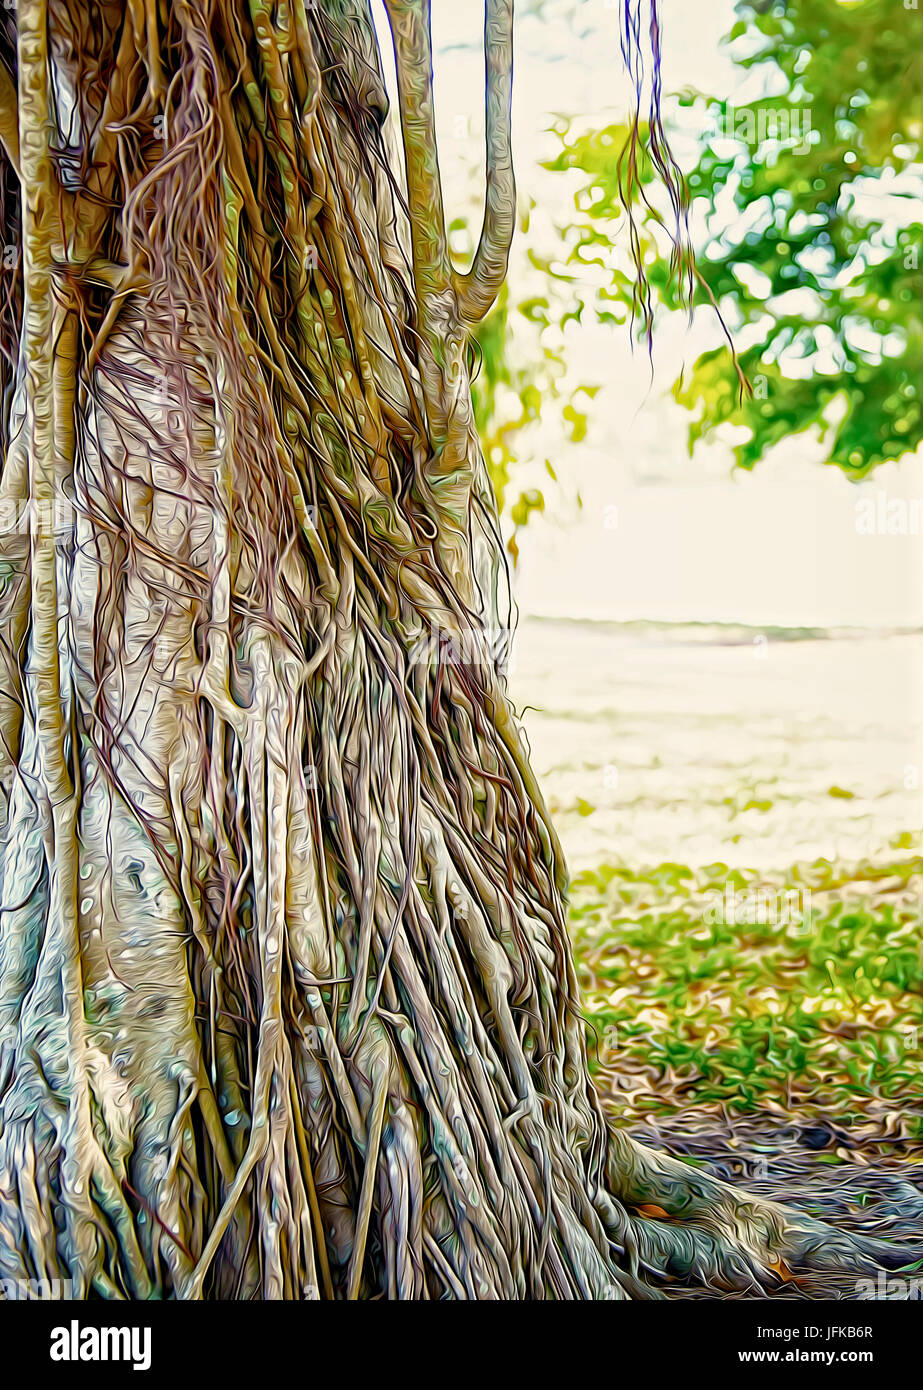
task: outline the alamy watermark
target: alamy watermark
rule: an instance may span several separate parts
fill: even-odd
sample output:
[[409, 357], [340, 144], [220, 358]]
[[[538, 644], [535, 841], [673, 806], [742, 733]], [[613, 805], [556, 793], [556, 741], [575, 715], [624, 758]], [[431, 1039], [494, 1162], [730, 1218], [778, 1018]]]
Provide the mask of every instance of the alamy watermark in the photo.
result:
[[505, 673], [510, 672], [514, 630], [510, 628], [488, 628], [472, 626], [455, 630], [431, 629], [412, 644], [409, 651], [410, 664], [493, 666]]
[[72, 1319], [68, 1325], [51, 1329], [49, 1353], [50, 1359], [57, 1362], [130, 1362], [134, 1371], [148, 1371], [152, 1362], [151, 1327], [145, 1327], [81, 1325], [78, 1319]]
[[59, 496], [52, 500], [41, 500], [31, 499], [21, 502], [9, 497], [0, 498], [0, 535], [18, 534], [22, 535], [53, 534], [58, 538], [72, 535], [75, 517], [75, 506], [65, 497]]
[[905, 1278], [887, 1274], [879, 1268], [876, 1279], [870, 1277], [857, 1280], [856, 1287], [856, 1298], [863, 1300], [923, 1301], [923, 1278]]
[[885, 490], [879, 488], [874, 497], [861, 498], [855, 502], [855, 528], [858, 535], [897, 536], [923, 536], [923, 497], [904, 498], [900, 497], [889, 497]]
[[757, 105], [738, 108], [731, 103], [725, 103], [711, 112], [715, 119], [710, 138], [742, 141], [753, 149], [771, 141], [787, 145], [795, 142], [791, 152], [797, 155], [806, 154], [812, 146], [812, 111], [810, 107], [783, 105]]
[[69, 1279], [57, 1279], [43, 1280], [16, 1278], [2, 1278], [0, 1282], [0, 1301], [72, 1301], [74, 1297], [73, 1281]]
[[794, 889], [774, 890], [767, 887], [754, 887], [741, 889], [730, 883], [726, 883], [724, 890], [716, 889], [707, 890], [705, 897], [709, 904], [704, 913], [703, 920], [706, 925], [764, 925], [776, 927], [794, 927], [798, 933], [809, 932], [811, 925], [811, 890]]

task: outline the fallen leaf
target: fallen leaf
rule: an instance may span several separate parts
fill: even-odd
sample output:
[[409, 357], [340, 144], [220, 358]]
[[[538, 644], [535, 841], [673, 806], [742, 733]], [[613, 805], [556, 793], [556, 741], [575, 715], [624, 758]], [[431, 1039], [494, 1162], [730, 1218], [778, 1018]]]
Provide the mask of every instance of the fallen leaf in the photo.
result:
[[768, 1266], [783, 1282], [794, 1282], [796, 1278], [781, 1259], [775, 1262], [770, 1262]]

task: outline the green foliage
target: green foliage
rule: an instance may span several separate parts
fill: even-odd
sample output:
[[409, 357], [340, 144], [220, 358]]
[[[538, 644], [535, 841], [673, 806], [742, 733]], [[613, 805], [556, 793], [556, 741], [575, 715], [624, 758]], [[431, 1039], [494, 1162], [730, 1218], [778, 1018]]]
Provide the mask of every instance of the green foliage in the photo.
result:
[[[582, 990], [601, 1061], [640, 1081], [627, 1103], [638, 1113], [717, 1101], [744, 1110], [801, 1103], [826, 1104], [843, 1116], [856, 1115], [874, 1100], [900, 1104], [915, 1092], [923, 1040], [923, 963], [919, 948], [921, 921], [919, 885], [923, 859], [915, 855], [891, 862], [846, 868], [822, 860], [771, 881], [718, 864], [696, 871], [680, 864], [664, 864], [643, 873], [611, 866], [579, 875], [572, 888], [572, 926]], [[730, 913], [708, 909], [725, 900], [728, 883], [737, 895], [737, 909]], [[740, 909], [762, 890], [774, 910]], [[783, 909], [790, 892], [806, 906], [802, 918]]]
[[[517, 534], [533, 514], [546, 511], [545, 495], [536, 485], [513, 492], [514, 472], [532, 450], [524, 435], [553, 416], [557, 433], [570, 443], [580, 443], [587, 433], [588, 417], [584, 404], [593, 398], [600, 387], [591, 383], [563, 384], [566, 367], [561, 333], [571, 319], [579, 320], [582, 304], [573, 305], [567, 293], [575, 277], [558, 271], [529, 251], [534, 282], [546, 290], [511, 304], [508, 284], [504, 284], [494, 306], [474, 331], [472, 351], [472, 401], [476, 424], [500, 510], [513, 522], [508, 549], [514, 560], [518, 557]], [[467, 222], [459, 217], [450, 228], [462, 261], [470, 252], [470, 234]], [[543, 460], [543, 473], [555, 484], [558, 480], [557, 470], [549, 459]]]
[[[514, 365], [515, 354], [510, 350], [511, 326], [508, 288], [505, 284], [496, 303], [476, 329], [474, 335], [475, 374], [472, 379], [472, 401], [476, 424], [482, 444], [488, 469], [501, 510], [509, 506], [508, 490], [511, 478], [511, 469], [516, 460], [515, 437], [525, 428], [540, 421], [544, 394], [556, 399], [556, 368], [563, 370], [561, 360], [550, 355], [543, 358], [529, 357]], [[528, 318], [527, 307], [517, 306], [515, 313]], [[522, 496], [512, 509], [521, 509]]]
[[[562, 314], [562, 324], [572, 319], [581, 321], [585, 308], [584, 295], [589, 295], [598, 321], [620, 327], [639, 314], [645, 287], [639, 285], [635, 266], [617, 254], [614, 241], [620, 219], [624, 230], [625, 152], [631, 135], [627, 124], [614, 124], [603, 129], [572, 132], [570, 121], [560, 121], [557, 130], [562, 146], [556, 157], [542, 165], [553, 172], [568, 173], [575, 170], [586, 177], [578, 182], [574, 196], [575, 220], [562, 232], [568, 249], [563, 268], [549, 261], [543, 267], [551, 279], [571, 290], [567, 308]], [[645, 208], [645, 214], [635, 225], [649, 282], [667, 296], [675, 280], [666, 263], [659, 259], [649, 223], [662, 221], [653, 208]], [[642, 123], [637, 144], [637, 182], [642, 191], [653, 183], [656, 176], [647, 156], [647, 127]]]
[[[705, 222], [705, 245], [699, 247], [697, 304], [716, 304], [736, 345], [739, 366], [753, 389], [742, 391], [737, 362], [727, 343], [699, 357], [689, 377], [676, 383], [674, 396], [696, 413], [689, 447], [708, 429], [725, 422], [746, 426], [750, 435], [736, 450], [739, 463], [748, 468], [784, 437], [818, 425], [827, 443], [829, 460], [858, 478], [875, 465], [915, 449], [923, 437], [923, 343], [920, 197], [923, 193], [923, 13], [881, 0], [788, 0], [786, 4], [741, 0], [729, 40], [732, 56], [764, 96], [735, 107], [688, 92], [679, 104], [704, 120], [697, 165], [687, 179], [694, 225]], [[619, 217], [618, 163], [625, 129], [617, 126], [567, 139], [553, 168], [582, 171], [574, 227], [567, 232], [569, 262], [611, 267], [610, 247]], [[652, 288], [669, 308], [679, 307], [669, 264], [655, 249], [656, 214], [642, 206], [638, 213]], [[636, 295], [626, 270], [615, 269], [597, 292], [595, 310], [602, 321], [621, 322]]]

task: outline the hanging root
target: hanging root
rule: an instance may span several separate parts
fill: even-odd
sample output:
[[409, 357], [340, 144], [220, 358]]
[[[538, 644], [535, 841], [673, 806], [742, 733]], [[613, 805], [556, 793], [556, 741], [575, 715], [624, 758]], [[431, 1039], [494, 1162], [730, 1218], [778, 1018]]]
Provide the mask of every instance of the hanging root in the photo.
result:
[[[487, 200], [481, 244], [467, 276], [449, 264], [433, 135], [428, 9], [423, 0], [391, 0], [407, 178], [406, 200], [395, 184], [375, 35], [364, 2], [193, 0], [86, 11], [51, 0], [20, 0], [15, 58], [8, 11], [0, 24], [0, 58], [16, 75], [22, 148], [12, 146], [8, 91], [0, 81], [5, 226], [26, 206], [25, 254], [4, 299], [5, 498], [40, 507], [30, 530], [4, 532], [0, 597], [5, 823], [0, 888], [0, 1275], [72, 1279], [78, 1297], [574, 1299], [655, 1297], [667, 1277], [736, 1288], [772, 1285], [783, 1266], [831, 1261], [856, 1269], [884, 1252], [742, 1195], [610, 1132], [590, 1081], [564, 909], [564, 863], [504, 687], [496, 640], [510, 625], [502, 543], [469, 405], [468, 327], [488, 306], [505, 270], [514, 213], [509, 124], [511, 6], [487, 0]], [[51, 113], [74, 107], [66, 132]]]

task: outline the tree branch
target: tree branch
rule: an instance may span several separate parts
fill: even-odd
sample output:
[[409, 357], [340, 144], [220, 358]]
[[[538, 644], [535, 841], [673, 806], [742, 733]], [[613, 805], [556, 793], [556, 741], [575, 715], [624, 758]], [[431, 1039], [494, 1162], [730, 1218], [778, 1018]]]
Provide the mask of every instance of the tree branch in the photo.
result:
[[131, 7], [128, 7], [100, 119], [95, 128], [92, 149], [93, 159], [84, 188], [78, 192], [75, 218], [74, 259], [79, 265], [87, 262], [96, 255], [112, 202], [112, 186], [118, 166], [119, 126], [128, 114], [135, 96], [138, 79], [137, 55], [139, 38], [135, 28]]
[[410, 220], [415, 284], [422, 308], [450, 287], [451, 277], [446, 237], [443, 200], [435, 131], [430, 13], [430, 0], [385, 0], [394, 46]]
[[17, 174], [21, 178], [20, 161], [18, 119], [18, 98], [16, 84], [3, 63], [0, 61], [0, 143]]
[[470, 270], [464, 275], [453, 273], [460, 317], [469, 324], [479, 322], [490, 309], [506, 277], [510, 249], [515, 227], [516, 194], [511, 145], [511, 112], [513, 57], [513, 0], [486, 0], [484, 36], [486, 75], [486, 190], [484, 219], [478, 247]]
[[385, 0], [393, 40], [398, 84], [418, 328], [421, 342], [418, 363], [432, 448], [442, 468], [455, 475], [466, 448], [456, 418], [457, 407], [456, 392], [466, 336], [460, 324], [447, 241], [434, 116], [430, 0]]

